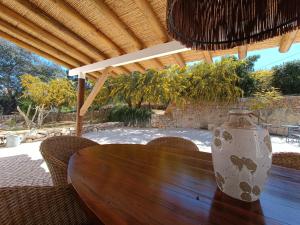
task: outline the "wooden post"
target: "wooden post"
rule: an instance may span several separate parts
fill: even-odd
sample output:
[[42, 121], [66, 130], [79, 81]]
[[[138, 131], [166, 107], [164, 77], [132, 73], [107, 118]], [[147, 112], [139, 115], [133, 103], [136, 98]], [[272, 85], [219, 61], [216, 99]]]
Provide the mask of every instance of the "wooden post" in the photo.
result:
[[85, 84], [85, 75], [81, 73], [78, 76], [78, 82], [77, 99], [77, 104], [76, 121], [76, 136], [80, 136], [82, 135], [83, 121], [83, 116], [80, 115], [80, 110], [83, 104], [84, 104], [84, 100]]

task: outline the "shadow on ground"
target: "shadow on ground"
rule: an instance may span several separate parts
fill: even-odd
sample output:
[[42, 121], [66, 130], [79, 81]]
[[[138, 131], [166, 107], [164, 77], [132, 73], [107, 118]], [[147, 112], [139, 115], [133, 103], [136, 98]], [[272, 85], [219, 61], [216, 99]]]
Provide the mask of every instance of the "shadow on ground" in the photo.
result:
[[41, 186], [52, 185], [51, 177], [48, 171], [47, 173], [41, 166], [44, 162], [42, 159], [32, 160], [32, 158], [27, 155], [14, 155], [16, 156], [2, 157], [0, 159], [0, 187], [17, 186]]
[[131, 128], [117, 128], [119, 129], [105, 130], [98, 132], [92, 132], [85, 135], [88, 138], [98, 142], [102, 144], [119, 143], [140, 144], [145, 144], [151, 140], [159, 137], [168, 136], [172, 136], [185, 138], [194, 142], [198, 146], [199, 150], [203, 151], [210, 152], [211, 136], [211, 132], [202, 130], [190, 129], [153, 129]]

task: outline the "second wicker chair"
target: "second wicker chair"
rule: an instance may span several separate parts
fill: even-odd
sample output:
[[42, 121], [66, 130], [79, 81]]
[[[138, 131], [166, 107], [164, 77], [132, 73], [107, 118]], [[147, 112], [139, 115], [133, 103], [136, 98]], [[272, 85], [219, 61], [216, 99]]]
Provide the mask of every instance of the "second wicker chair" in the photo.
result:
[[281, 166], [283, 167], [295, 169], [300, 170], [300, 153], [284, 152], [280, 153], [274, 153], [272, 159], [272, 163], [275, 165]]
[[199, 150], [196, 144], [195, 144], [191, 141], [183, 138], [177, 137], [162, 137], [154, 139], [147, 143], [147, 145], [164, 146], [173, 148], [175, 150], [176, 148], [176, 153], [179, 154], [192, 157], [199, 156], [199, 154], [201, 154], [201, 158], [206, 160], [210, 160], [211, 162], [212, 158], [211, 153], [204, 152]]
[[58, 136], [56, 137], [52, 137], [47, 139], [42, 142], [40, 147], [40, 151], [49, 169], [52, 179], [54, 185], [67, 185], [67, 169], [69, 160], [72, 155], [79, 150], [83, 148], [97, 145], [99, 144], [88, 139], [83, 138], [74, 136]]
[[196, 144], [193, 143], [193, 142], [183, 138], [177, 137], [161, 137], [154, 139], [147, 143], [147, 145], [155, 145], [166, 146], [170, 147], [183, 149], [191, 151], [199, 151], [199, 150]]

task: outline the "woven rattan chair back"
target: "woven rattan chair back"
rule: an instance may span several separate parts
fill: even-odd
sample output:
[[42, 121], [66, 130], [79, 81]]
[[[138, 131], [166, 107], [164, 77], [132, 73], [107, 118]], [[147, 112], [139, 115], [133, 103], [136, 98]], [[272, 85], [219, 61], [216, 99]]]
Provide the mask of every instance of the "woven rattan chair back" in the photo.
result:
[[162, 137], [154, 139], [147, 143], [147, 145], [164, 146], [169, 147], [183, 151], [184, 149], [184, 152], [195, 151], [199, 151], [199, 150], [196, 144], [193, 143], [193, 142], [183, 138], [177, 137]]
[[56, 137], [51, 137], [47, 139], [42, 142], [40, 147], [40, 151], [49, 169], [52, 179], [54, 185], [67, 185], [67, 170], [68, 162], [70, 158], [74, 153], [83, 148], [99, 144], [88, 139], [74, 136], [58, 136]]
[[275, 166], [276, 165], [289, 168], [300, 170], [300, 153], [283, 152], [281, 153], [274, 153], [272, 158], [272, 162]]
[[79, 225], [88, 224], [88, 220], [85, 213], [81, 208], [79, 200], [74, 192], [73, 188], [69, 185], [63, 186], [34, 186], [12, 187], [0, 187], [0, 217], [1, 225], [39, 225], [43, 224], [52, 225]]

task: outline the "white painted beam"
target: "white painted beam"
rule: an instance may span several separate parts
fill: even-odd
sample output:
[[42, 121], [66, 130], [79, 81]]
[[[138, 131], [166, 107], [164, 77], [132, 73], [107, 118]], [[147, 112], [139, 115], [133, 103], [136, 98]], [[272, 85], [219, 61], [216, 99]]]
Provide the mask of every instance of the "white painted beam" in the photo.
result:
[[126, 54], [105, 60], [95, 63], [84, 66], [69, 70], [69, 74], [70, 76], [77, 75], [81, 73], [88, 73], [96, 71], [102, 70], [110, 66], [115, 67], [142, 61], [158, 57], [160, 57], [177, 53], [190, 50], [190, 48], [187, 48], [180, 43], [181, 42], [173, 41], [169, 41], [171, 42], [164, 43], [140, 50], [136, 52]]

